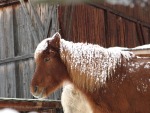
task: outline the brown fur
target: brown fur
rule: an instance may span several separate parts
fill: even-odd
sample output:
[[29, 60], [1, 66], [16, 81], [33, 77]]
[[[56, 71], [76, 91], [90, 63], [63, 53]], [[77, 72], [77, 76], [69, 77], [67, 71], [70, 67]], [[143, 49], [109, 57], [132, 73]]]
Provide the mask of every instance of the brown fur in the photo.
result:
[[[93, 113], [150, 113], [150, 70], [149, 66], [150, 58], [145, 58], [131, 57], [131, 58], [127, 60], [126, 58], [122, 57], [121, 58], [120, 64], [116, 64], [115, 69], [116, 70], [111, 73], [111, 77], [110, 75], [106, 75], [106, 80], [102, 85], [100, 81], [99, 83], [101, 87], [94, 86], [93, 84], [91, 88], [89, 89], [97, 87], [96, 90], [91, 90], [93, 91], [88, 90], [88, 86], [90, 86], [91, 80], [94, 84], [95, 83], [95, 79], [91, 76], [87, 76], [85, 72], [83, 75], [85, 76], [80, 76], [80, 78], [76, 75], [81, 75], [81, 74], [78, 69], [76, 70], [71, 70], [71, 67], [65, 62], [68, 62], [66, 56], [69, 53], [64, 53], [63, 55], [64, 59], [62, 59], [60, 48], [60, 35], [57, 33], [51, 38], [47, 40], [48, 45], [46, 49], [38, 54], [35, 60], [36, 62], [36, 70], [31, 83], [31, 91], [33, 95], [40, 98], [48, 96], [50, 94], [59, 87], [61, 86], [64, 81], [68, 81], [72, 82], [75, 86], [77, 88], [85, 95], [89, 102], [93, 110]], [[45, 57], [46, 58], [50, 58], [50, 60], [44, 62]], [[84, 84], [81, 83], [84, 82]], [[77, 79], [75, 78], [78, 77]]]

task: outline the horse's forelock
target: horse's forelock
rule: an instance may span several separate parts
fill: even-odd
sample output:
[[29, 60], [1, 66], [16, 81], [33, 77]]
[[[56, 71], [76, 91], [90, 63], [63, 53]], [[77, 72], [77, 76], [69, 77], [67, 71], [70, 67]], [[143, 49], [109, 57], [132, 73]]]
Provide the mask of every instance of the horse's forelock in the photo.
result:
[[48, 38], [46, 39], [45, 39], [39, 43], [34, 53], [34, 58], [36, 59], [40, 53], [41, 53], [47, 49], [48, 47], [48, 41], [49, 41], [53, 38]]
[[[38, 44], [38, 46], [37, 46], [36, 50], [35, 50], [34, 57], [36, 59], [40, 53], [41, 53], [46, 50], [48, 47], [49, 46], [49, 42], [52, 42], [52, 41], [57, 41], [61, 39], [61, 35], [58, 32], [53, 35], [52, 37], [49, 38], [47, 38], [42, 41]], [[55, 44], [54, 46], [58, 46], [59, 47], [59, 43], [58, 42], [54, 42]], [[53, 47], [54, 49], [55, 47]], [[52, 46], [51, 46], [52, 47]], [[57, 48], [57, 47], [56, 48]]]

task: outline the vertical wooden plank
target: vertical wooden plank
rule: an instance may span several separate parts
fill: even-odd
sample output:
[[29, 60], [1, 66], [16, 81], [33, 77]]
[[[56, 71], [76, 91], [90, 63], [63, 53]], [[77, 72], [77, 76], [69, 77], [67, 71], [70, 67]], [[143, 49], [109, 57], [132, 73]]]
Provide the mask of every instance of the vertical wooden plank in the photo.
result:
[[[52, 13], [52, 21], [49, 31], [50, 29], [49, 34], [49, 36], [52, 36], [54, 33], [59, 31], [59, 25], [58, 20], [58, 16], [57, 12], [58, 14], [57, 7], [59, 6], [54, 6]], [[52, 10], [49, 10], [49, 14], [51, 11]]]
[[[2, 10], [4, 9], [0, 10], [0, 47], [1, 45], [0, 50], [0, 59], [4, 59], [5, 57], [5, 51], [6, 47], [5, 49], [4, 33], [4, 10]], [[6, 87], [5, 81], [6, 79], [5, 75], [6, 71], [6, 65], [0, 65], [0, 88], [1, 92], [0, 90], [0, 96], [5, 97], [6, 93], [7, 92], [5, 92], [7, 88]]]
[[[29, 5], [32, 12], [33, 12], [34, 18], [37, 24], [37, 26], [39, 33], [39, 37], [43, 38], [44, 36], [44, 31], [42, 23], [37, 12], [36, 11], [32, 1], [30, 0], [28, 0]], [[31, 17], [31, 16], [30, 15], [30, 17]]]
[[[21, 55], [30, 53], [34, 51], [33, 49], [36, 47], [32, 47], [32, 44], [35, 45], [38, 43], [36, 42], [33, 43], [32, 40], [33, 40], [32, 37], [34, 35], [31, 35], [31, 32], [27, 25], [28, 21], [23, 17], [25, 16], [21, 14], [22, 17], [21, 18], [19, 21], [20, 21], [20, 24], [21, 22], [23, 26], [24, 27], [20, 26], [20, 33], [18, 37], [18, 38], [20, 45], [19, 43], [18, 48], [22, 48], [21, 49], [19, 52]], [[29, 72], [29, 70], [28, 61], [21, 61], [19, 62], [19, 66], [20, 80], [23, 82], [20, 82], [20, 88], [22, 92], [19, 93], [22, 95], [19, 95], [23, 98], [31, 98], [30, 90], [29, 87], [30, 81], [29, 79], [31, 75], [29, 75], [30, 70]], [[20, 13], [23, 13], [23, 11], [22, 9]], [[28, 32], [25, 36], [25, 34], [28, 30]]]
[[145, 44], [149, 44], [150, 42], [150, 35], [149, 28], [142, 26], [142, 32], [145, 43]]
[[[63, 16], [66, 16], [63, 18], [67, 19], [65, 21], [66, 25], [64, 26], [68, 29], [65, 30], [69, 30], [68, 31], [67, 35], [66, 35], [68, 39], [73, 41], [75, 42], [79, 42], [79, 40], [83, 42], [89, 42], [87, 37], [82, 36], [85, 35], [86, 31], [86, 29], [83, 29], [87, 27], [82, 25], [86, 25], [85, 23], [87, 22], [86, 18], [83, 14], [83, 10], [84, 10], [82, 5], [78, 5], [80, 6], [72, 6], [68, 7], [65, 9], [66, 13], [67, 14]], [[80, 11], [80, 16], [76, 13], [79, 11]], [[68, 16], [72, 17], [70, 19], [66, 17]], [[78, 23], [80, 22], [83, 24]]]
[[6, 47], [5, 48], [6, 44], [5, 38], [6, 40], [4, 33], [4, 29], [5, 31], [4, 26], [4, 24], [5, 20], [4, 22], [5, 18], [5, 11], [6, 10], [2, 9], [0, 15], [0, 38], [1, 36], [0, 40], [1, 38], [0, 43], [1, 47], [0, 48], [0, 58], [2, 59], [6, 58], [6, 53], [5, 55]]
[[5, 82], [6, 77], [5, 76], [6, 71], [5, 70], [5, 65], [0, 65], [0, 97], [5, 97], [6, 93], [5, 94], [6, 89]]
[[[22, 51], [22, 46], [21, 48], [22, 42], [20, 41], [22, 37], [27, 36], [29, 32], [24, 31], [22, 34], [21, 30], [22, 32], [21, 28], [22, 29], [21, 27], [24, 27], [23, 22], [21, 21], [23, 17], [22, 14], [23, 13], [21, 8], [19, 7], [21, 6], [16, 6], [14, 9], [14, 27], [15, 25], [14, 30], [14, 36], [15, 52], [15, 56], [18, 56], [23, 54]], [[16, 81], [16, 97], [19, 98], [23, 98], [23, 83], [22, 85], [23, 81], [22, 73], [23, 67], [22, 69], [23, 65], [23, 64], [19, 62], [17, 62], [15, 63]], [[24, 48], [27, 44], [28, 43], [24, 42], [25, 46], [23, 45]], [[26, 34], [23, 33], [26, 32]]]
[[[54, 10], [57, 10], [55, 6], [47, 6], [46, 4], [46, 9], [47, 9], [45, 13], [45, 17], [46, 15], [44, 22], [43, 22], [45, 33], [44, 34], [44, 38], [48, 37], [48, 33], [52, 19], [52, 15]], [[49, 16], [46, 16], [47, 15]]]
[[[7, 48], [7, 52], [6, 54], [8, 58], [13, 58], [14, 56], [14, 41], [13, 26], [14, 28], [13, 23], [13, 11], [12, 7], [8, 7], [6, 10], [5, 28], [5, 32], [4, 32], [6, 36], [7, 42], [6, 46], [9, 48]], [[13, 63], [8, 63], [7, 66], [6, 80], [7, 82], [6, 81], [7, 89], [7, 97], [13, 98], [11, 97], [16, 97], [16, 86], [15, 71], [15, 64]]]
[[[1, 11], [1, 15], [0, 22], [1, 20], [0, 28], [2, 32], [1, 33], [0, 40], [1, 44], [0, 45], [1, 45], [1, 49], [0, 51], [1, 55], [1, 59], [14, 57], [14, 45], [13, 41], [14, 43], [13, 30], [13, 14], [12, 7], [8, 7], [10, 8], [3, 8], [2, 13]], [[0, 72], [1, 74], [0, 73], [1, 78], [0, 80], [3, 85], [2, 86], [4, 90], [5, 88], [5, 91], [2, 91], [2, 95], [0, 95], [1, 96], [8, 97], [13, 98], [11, 97], [16, 97], [16, 86], [15, 82], [16, 84], [15, 73], [15, 67], [14, 63], [7, 63], [9, 64], [2, 65], [0, 66], [2, 70], [1, 71], [3, 72]]]
[[136, 23], [137, 36], [138, 41], [140, 45], [142, 45], [146, 42], [144, 42], [144, 38], [141, 26], [140, 24]]
[[95, 43], [100, 45], [106, 47], [106, 42], [105, 27], [105, 23], [104, 12], [101, 8], [101, 10], [97, 9], [95, 9], [96, 11], [94, 16], [92, 16], [96, 18], [93, 20], [96, 20], [94, 24], [95, 24], [95, 28], [96, 32], [95, 37], [96, 38]]
[[123, 18], [119, 17], [117, 19], [117, 34], [118, 38], [117, 36], [118, 42], [118, 46], [126, 47], [125, 46], [125, 23]]
[[34, 28], [33, 23], [31, 17], [29, 13], [26, 5], [24, 1], [25, 0], [19, 0], [21, 4], [23, 11], [23, 13], [25, 17], [27, 20], [27, 24], [29, 28], [32, 32], [32, 35], [35, 43], [38, 43], [39, 42], [39, 38], [36, 31], [35, 26]]
[[108, 27], [107, 31], [108, 29], [107, 34], [108, 32], [108, 38], [107, 36], [108, 40], [107, 38], [108, 43], [107, 47], [113, 46], [117, 46], [118, 44], [116, 38], [117, 40], [117, 32], [116, 19], [116, 15], [112, 14], [113, 13], [109, 13], [107, 14], [108, 20]]
[[33, 97], [30, 92], [30, 85], [33, 75], [35, 71], [35, 63], [33, 59], [29, 59], [28, 62], [29, 71], [29, 75], [27, 77], [28, 82], [29, 80], [28, 85], [28, 90], [29, 88], [28, 92], [29, 90], [28, 94], [28, 98], [33, 98]]
[[23, 76], [23, 84], [22, 82], [23, 86], [23, 95], [24, 93], [23, 98], [31, 98], [32, 97], [30, 91], [30, 87], [31, 77], [29, 77], [33, 74], [33, 70], [30, 70], [33, 68], [30, 66], [33, 66], [29, 64], [31, 61], [32, 60], [33, 63], [33, 60], [31, 59], [27, 60], [29, 61], [23, 61], [24, 64], [22, 76]]
[[126, 20], [125, 21], [125, 46], [131, 48], [137, 46], [137, 38], [138, 34], [137, 36], [136, 24], [130, 21]]
[[[35, 44], [36, 44], [33, 40], [31, 33], [31, 32], [28, 27], [27, 25], [27, 21], [24, 16], [23, 10], [22, 10], [21, 6], [18, 6], [15, 10], [15, 15], [14, 13], [16, 21], [15, 24], [16, 28], [15, 31], [17, 31], [16, 38], [15, 36], [16, 49], [17, 47], [16, 55], [22, 55], [32, 53], [35, 48]], [[20, 98], [31, 98], [31, 96], [29, 90], [29, 80], [26, 78], [31, 78], [27, 76], [32, 76], [28, 74], [29, 70], [28, 61], [20, 61], [16, 63], [16, 80], [19, 81], [15, 84], [17, 84], [17, 97]]]
[[[4, 32], [3, 26], [3, 22], [4, 24], [3, 19], [3, 11], [1, 8], [0, 13], [0, 59], [4, 58], [3, 57], [2, 55], [3, 51], [3, 45], [4, 47], [3, 42], [3, 38], [1, 37], [4, 37], [3, 30]], [[1, 92], [0, 90], [0, 96], [4, 96], [5, 94], [4, 95], [5, 89], [4, 82], [3, 82], [5, 78], [4, 75], [4, 66], [2, 65], [0, 65], [0, 88]]]

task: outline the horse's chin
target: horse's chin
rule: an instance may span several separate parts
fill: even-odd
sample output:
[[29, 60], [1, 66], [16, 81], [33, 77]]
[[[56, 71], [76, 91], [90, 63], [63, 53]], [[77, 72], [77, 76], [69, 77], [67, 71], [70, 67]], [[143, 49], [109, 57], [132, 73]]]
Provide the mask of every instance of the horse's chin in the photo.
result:
[[45, 99], [47, 97], [45, 93], [45, 89], [43, 88], [44, 89], [40, 92], [36, 92], [31, 94], [36, 98], [41, 99]]

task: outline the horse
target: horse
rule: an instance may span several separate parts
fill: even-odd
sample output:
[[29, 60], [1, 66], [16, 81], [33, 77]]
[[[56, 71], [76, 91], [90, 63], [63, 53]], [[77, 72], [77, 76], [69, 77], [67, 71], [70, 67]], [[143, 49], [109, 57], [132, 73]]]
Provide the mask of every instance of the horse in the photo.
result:
[[35, 51], [34, 58], [35, 58], [36, 66], [35, 72], [32, 79], [30, 88], [32, 95], [38, 98], [45, 98], [57, 89], [62, 86], [65, 82], [69, 82], [71, 84], [82, 93], [88, 102], [91, 108], [93, 113], [150, 113], [150, 57], [141, 57], [137, 56], [133, 53], [128, 51], [123, 51], [117, 48], [105, 48], [95, 44], [83, 43], [75, 43], [62, 39], [60, 33], [55, 33], [52, 37], [45, 39], [39, 43]]

